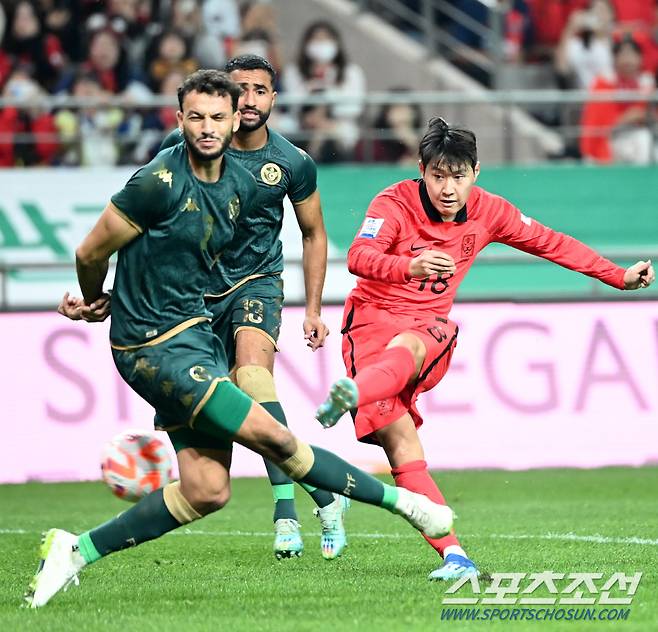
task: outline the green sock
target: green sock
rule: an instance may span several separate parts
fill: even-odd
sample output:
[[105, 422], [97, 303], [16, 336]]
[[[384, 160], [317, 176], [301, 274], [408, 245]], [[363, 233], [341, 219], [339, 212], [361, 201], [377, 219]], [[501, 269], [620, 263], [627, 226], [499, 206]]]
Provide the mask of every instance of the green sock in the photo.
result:
[[315, 487], [304, 483], [299, 483], [302, 488], [309, 494], [319, 508], [323, 508], [334, 502], [335, 498], [333, 493]]
[[91, 563], [109, 554], [156, 538], [180, 526], [179, 522], [171, 515], [164, 502], [162, 488], [146, 496], [132, 507], [114, 518], [90, 531], [81, 534], [79, 538], [79, 545], [80, 553], [87, 563]]
[[[266, 459], [264, 460], [269, 480], [272, 487], [274, 502], [274, 508], [273, 521], [280, 519], [298, 519], [295, 507], [294, 496], [294, 482], [275, 465]], [[287, 422], [283, 409], [278, 401], [264, 402], [260, 405], [281, 424], [287, 427]]]
[[390, 511], [394, 509], [398, 494], [395, 487], [387, 485], [337, 456], [316, 446], [311, 446], [315, 458], [313, 466], [306, 476], [300, 481], [359, 501], [385, 508]]
[[267, 461], [265, 462], [272, 485], [272, 489], [274, 501], [274, 508], [273, 521], [275, 522], [280, 519], [290, 519], [297, 520], [297, 516], [294, 499], [294, 485], [292, 482], [288, 484], [276, 484], [272, 483], [272, 477], [269, 469], [277, 467]]
[[[326, 507], [334, 501], [334, 497], [332, 493], [309, 485], [301, 485], [309, 494], [313, 499], [317, 506], [321, 508]], [[269, 463], [265, 460], [268, 476], [272, 485], [283, 485], [286, 481], [292, 484], [292, 480], [282, 473], [280, 469], [274, 465]], [[260, 403], [278, 422], [287, 427], [287, 420], [283, 409], [278, 401]], [[275, 479], [270, 472], [270, 465], [275, 470]], [[275, 521], [277, 518], [277, 507], [275, 507]], [[280, 473], [280, 479], [278, 476], [276, 473]], [[294, 501], [292, 511], [294, 512]], [[280, 516], [284, 518], [289, 516]], [[294, 518], [296, 520], [296, 512]]]

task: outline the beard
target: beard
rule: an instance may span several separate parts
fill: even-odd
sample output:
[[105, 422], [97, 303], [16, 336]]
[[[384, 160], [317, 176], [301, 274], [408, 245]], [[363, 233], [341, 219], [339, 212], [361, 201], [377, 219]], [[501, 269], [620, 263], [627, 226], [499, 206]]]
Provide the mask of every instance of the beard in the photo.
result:
[[192, 154], [195, 159], [201, 162], [209, 162], [217, 159], [223, 155], [230, 143], [233, 135], [233, 132], [231, 128], [223, 137], [212, 136], [220, 141], [220, 145], [217, 149], [210, 151], [202, 151], [195, 143], [196, 139], [183, 127], [183, 134], [188, 151]]
[[254, 131], [262, 127], [267, 121], [271, 113], [271, 109], [267, 111], [263, 112], [254, 108], [252, 108], [248, 111], [258, 113], [258, 118], [252, 121], [248, 121], [243, 118], [241, 118], [239, 130], [249, 132]]

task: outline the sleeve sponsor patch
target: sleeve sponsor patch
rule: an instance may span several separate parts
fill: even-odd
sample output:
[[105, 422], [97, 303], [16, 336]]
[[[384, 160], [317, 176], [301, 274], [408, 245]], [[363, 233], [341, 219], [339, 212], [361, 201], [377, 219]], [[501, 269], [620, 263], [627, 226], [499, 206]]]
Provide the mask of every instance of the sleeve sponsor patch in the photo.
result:
[[380, 230], [384, 222], [384, 218], [378, 218], [366, 217], [364, 222], [357, 236], [363, 238], [375, 238]]
[[532, 219], [522, 213], [520, 213], [521, 221], [527, 225], [530, 226], [532, 222]]

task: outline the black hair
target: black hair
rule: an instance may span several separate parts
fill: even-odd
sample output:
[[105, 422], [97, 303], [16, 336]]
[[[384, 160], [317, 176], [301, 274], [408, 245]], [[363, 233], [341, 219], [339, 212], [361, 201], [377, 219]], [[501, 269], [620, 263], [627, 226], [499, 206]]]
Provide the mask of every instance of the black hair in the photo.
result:
[[[389, 111], [396, 105], [400, 105], [400, 103], [388, 103], [383, 105], [375, 119], [373, 126], [377, 129], [389, 129], [390, 125], [387, 119]], [[406, 105], [412, 110], [413, 116], [412, 126], [414, 130], [419, 130], [422, 125], [423, 116], [421, 106], [417, 103], [405, 103], [401, 105]], [[389, 89], [390, 92], [394, 94], [404, 94], [411, 91], [410, 87], [402, 86], [396, 86]]]
[[187, 76], [183, 82], [179, 87], [177, 93], [180, 110], [183, 111], [183, 102], [186, 95], [193, 91], [210, 95], [229, 96], [231, 97], [233, 111], [237, 111], [239, 98], [241, 94], [241, 88], [234, 82], [230, 78], [226, 72], [213, 69], [201, 69]]
[[474, 169], [478, 161], [477, 154], [476, 137], [472, 131], [464, 128], [452, 127], [441, 117], [435, 117], [429, 121], [427, 130], [420, 142], [419, 149], [420, 160], [425, 168], [431, 161], [440, 164], [445, 164], [452, 169], [465, 165], [469, 165]]
[[226, 64], [224, 70], [228, 73], [238, 70], [265, 70], [270, 76], [272, 85], [274, 85], [276, 81], [276, 71], [270, 62], [266, 59], [258, 55], [252, 54], [245, 54], [231, 58]]
[[638, 55], [642, 56], [643, 52], [641, 46], [633, 36], [632, 34], [628, 33], [619, 39], [620, 40], [615, 41], [612, 48], [613, 56], [616, 57], [623, 47], [630, 46]]
[[315, 34], [318, 30], [325, 30], [334, 38], [337, 44], [338, 51], [332, 62], [336, 67], [337, 73], [336, 79], [339, 84], [343, 81], [346, 67], [348, 62], [340, 33], [330, 21], [319, 20], [309, 24], [303, 34], [301, 40], [301, 44], [297, 64], [304, 79], [308, 79], [312, 78], [312, 70], [313, 62], [306, 53], [306, 46], [308, 42]]

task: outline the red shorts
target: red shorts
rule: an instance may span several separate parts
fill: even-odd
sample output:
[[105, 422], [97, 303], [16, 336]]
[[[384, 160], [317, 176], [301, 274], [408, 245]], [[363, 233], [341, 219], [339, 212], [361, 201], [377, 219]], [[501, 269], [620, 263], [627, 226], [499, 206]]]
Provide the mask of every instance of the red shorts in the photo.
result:
[[416, 401], [419, 394], [433, 388], [447, 372], [457, 340], [458, 326], [448, 319], [439, 317], [425, 318], [395, 314], [367, 303], [357, 302], [348, 297], [345, 307], [342, 328], [342, 353], [348, 376], [353, 377], [363, 368], [376, 362], [390, 341], [396, 336], [404, 332], [411, 332], [423, 341], [426, 348], [425, 359], [417, 379], [405, 387], [397, 396], [360, 407], [353, 415], [357, 439], [369, 443], [379, 443], [373, 433], [399, 419], [406, 413], [410, 413], [416, 427], [421, 427], [423, 420], [416, 407]]

